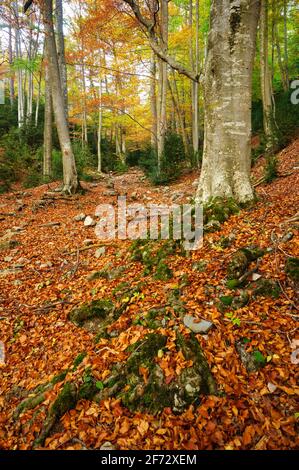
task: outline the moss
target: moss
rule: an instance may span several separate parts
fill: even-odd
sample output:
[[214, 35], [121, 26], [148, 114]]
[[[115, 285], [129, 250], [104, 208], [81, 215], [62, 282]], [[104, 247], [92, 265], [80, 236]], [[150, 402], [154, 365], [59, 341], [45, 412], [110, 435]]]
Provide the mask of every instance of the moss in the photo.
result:
[[227, 268], [227, 271], [228, 279], [232, 280], [233, 279], [237, 279], [241, 277], [246, 271], [249, 263], [246, 255], [242, 250], [238, 250], [233, 256]]
[[209, 222], [214, 221], [221, 223], [225, 222], [230, 216], [239, 212], [239, 207], [236, 203], [232, 198], [225, 199], [218, 197], [214, 197], [216, 198], [211, 198], [208, 202], [204, 204], [203, 210], [204, 220], [204, 225], [208, 224]]
[[245, 290], [241, 292], [240, 295], [234, 298], [232, 303], [231, 305], [234, 310], [241, 308], [247, 305], [249, 301], [250, 297], [247, 291], [245, 291]]
[[63, 381], [65, 378], [68, 372], [68, 370], [66, 370], [59, 374], [54, 377], [51, 381], [52, 384], [54, 385], [58, 383]]
[[220, 299], [221, 303], [226, 306], [230, 306], [232, 303], [234, 299], [234, 297], [232, 296], [221, 296]]
[[137, 345], [135, 349], [132, 353], [127, 362], [126, 368], [129, 373], [133, 372], [138, 373], [141, 364], [152, 366], [152, 362], [159, 350], [165, 347], [167, 341], [167, 337], [160, 334], [150, 333], [144, 338], [142, 342]]
[[267, 297], [278, 298], [280, 294], [281, 290], [279, 285], [277, 282], [270, 279], [264, 279], [262, 278], [257, 281], [249, 285], [249, 289], [252, 290], [252, 295], [253, 297], [262, 296]]
[[82, 384], [79, 388], [78, 395], [78, 399], [85, 399], [89, 400], [93, 398], [93, 397], [98, 391], [97, 387], [96, 386], [96, 381], [92, 375], [88, 372], [84, 375]]
[[77, 400], [77, 389], [76, 385], [72, 382], [66, 382], [58, 396], [52, 405], [49, 412], [49, 416], [59, 418], [65, 414], [69, 410], [75, 407]]
[[164, 260], [161, 260], [158, 264], [154, 275], [154, 279], [159, 280], [165, 281], [170, 279], [173, 277], [173, 273], [172, 271], [167, 264], [165, 264]]
[[287, 259], [285, 270], [287, 274], [293, 281], [298, 282], [299, 280], [299, 258], [292, 257]]
[[203, 261], [195, 262], [192, 264], [192, 270], [200, 272], [204, 272], [206, 269], [207, 264], [206, 261], [202, 260]]
[[250, 247], [244, 247], [236, 251], [232, 256], [232, 258], [227, 268], [228, 279], [239, 279], [242, 275], [246, 273], [248, 267], [251, 262], [256, 260], [261, 257], [265, 254], [265, 250], [255, 246]]
[[77, 368], [82, 362], [86, 356], [87, 354], [86, 352], [82, 352], [78, 354], [74, 361], [73, 366], [73, 367], [74, 372]]
[[69, 315], [69, 319], [73, 322], [77, 324], [82, 325], [84, 322], [93, 318], [98, 318], [105, 319], [113, 310], [113, 303], [109, 300], [93, 300], [92, 302], [84, 304], [80, 307], [72, 310]]

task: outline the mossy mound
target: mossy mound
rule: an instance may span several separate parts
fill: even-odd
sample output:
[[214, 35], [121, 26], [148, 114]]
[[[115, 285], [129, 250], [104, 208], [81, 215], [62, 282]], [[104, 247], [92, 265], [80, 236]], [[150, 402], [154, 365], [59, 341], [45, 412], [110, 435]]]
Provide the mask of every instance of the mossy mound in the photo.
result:
[[176, 412], [181, 412], [192, 403], [199, 401], [201, 395], [216, 394], [216, 386], [208, 365], [195, 336], [188, 338], [178, 334], [177, 349], [181, 349], [185, 358], [192, 361], [192, 366], [183, 370], [179, 377], [167, 385], [163, 371], [155, 359], [166, 353], [165, 349], [167, 340], [166, 336], [159, 334], [151, 333], [130, 348], [131, 354], [126, 363], [118, 366], [106, 381], [104, 389], [96, 395], [97, 402], [111, 395], [121, 398], [124, 405], [133, 411], [137, 410], [149, 412], [154, 414], [160, 412], [166, 407], [170, 407]]
[[297, 282], [299, 282], [299, 258], [292, 257], [287, 259], [285, 270], [287, 275], [294, 281]]
[[266, 279], [262, 278], [250, 284], [248, 287], [251, 291], [252, 292], [252, 296], [255, 297], [261, 296], [266, 297], [278, 298], [281, 292], [281, 290], [279, 284], [275, 281], [271, 279]]
[[87, 321], [96, 318], [104, 320], [113, 312], [114, 307], [113, 303], [109, 300], [102, 299], [100, 300], [94, 300], [89, 303], [86, 303], [79, 307], [72, 310], [69, 315], [69, 319], [73, 322], [81, 326]]
[[215, 197], [210, 200], [204, 204], [203, 211], [203, 219], [204, 225], [206, 225], [213, 221], [219, 222], [221, 224], [227, 220], [230, 216], [239, 212], [240, 208], [232, 198], [224, 199], [219, 197]]
[[156, 242], [151, 240], [142, 240], [138, 239], [133, 242], [130, 248], [132, 261], [140, 261], [144, 266], [144, 271], [143, 273], [145, 276], [153, 274], [153, 277], [158, 280], [168, 280], [172, 278], [173, 274], [167, 263], [167, 258], [178, 253], [181, 257], [185, 255], [185, 251], [180, 240], [169, 240], [165, 241], [157, 248]]
[[227, 269], [227, 273], [228, 279], [233, 280], [237, 280], [245, 274], [251, 262], [255, 261], [261, 257], [265, 254], [265, 250], [262, 249], [256, 246], [250, 247], [244, 247], [236, 251], [232, 256], [232, 258], [228, 265]]

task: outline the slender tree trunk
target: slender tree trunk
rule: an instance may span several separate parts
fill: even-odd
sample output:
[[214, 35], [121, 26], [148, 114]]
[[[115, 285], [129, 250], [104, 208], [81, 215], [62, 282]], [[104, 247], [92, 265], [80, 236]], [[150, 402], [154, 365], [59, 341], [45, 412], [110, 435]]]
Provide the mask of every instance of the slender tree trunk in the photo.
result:
[[[161, 170], [161, 164], [164, 151], [166, 133], [167, 131], [167, 114], [166, 110], [167, 98], [167, 64], [159, 58], [158, 62], [159, 64], [159, 71], [158, 94], [158, 123], [157, 142], [158, 164], [158, 174]], [[168, 44], [168, 0], [161, 0], [161, 22], [161, 41], [162, 47], [164, 52], [167, 52]]]
[[[24, 124], [24, 100], [23, 77], [23, 72], [19, 65], [17, 71], [17, 78], [18, 100], [18, 127], [21, 128]], [[21, 59], [22, 55], [20, 39], [19, 18], [18, 6], [18, 2], [14, 2], [13, 5], [16, 25], [15, 28], [15, 55], [17, 60]]]
[[284, 58], [285, 74], [285, 78], [288, 89], [290, 84], [289, 81], [289, 66], [288, 47], [288, 40], [287, 21], [287, 0], [284, 0], [283, 4], [284, 18]]
[[[10, 67], [12, 66], [13, 62], [13, 56], [12, 37], [12, 28], [10, 24], [9, 27], [9, 36], [8, 49], [9, 61]], [[10, 104], [11, 108], [13, 107], [15, 95], [14, 94], [14, 77], [11, 70], [10, 75], [9, 85], [10, 99]]]
[[274, 0], [273, 5], [274, 26], [275, 44], [276, 44], [277, 56], [278, 63], [281, 75], [281, 78], [284, 91], [288, 91], [289, 87], [288, 80], [287, 82], [286, 75], [286, 71], [283, 63], [281, 50], [280, 41], [277, 23], [276, 3]]
[[261, 88], [263, 107], [263, 119], [264, 131], [266, 138], [266, 147], [268, 151], [273, 150], [276, 144], [273, 108], [273, 101], [274, 99], [272, 91], [272, 84], [268, 58], [268, 11], [269, 9], [268, 0], [261, 0], [261, 8], [260, 31], [260, 49], [261, 71]]
[[211, 9], [211, 22], [208, 43], [208, 53], [205, 74], [205, 133], [203, 163], [197, 197], [197, 201], [205, 201], [217, 196], [225, 198], [232, 197], [238, 201], [244, 203], [254, 199], [254, 195], [250, 180], [251, 154], [251, 113], [252, 91], [252, 74], [256, 45], [257, 28], [260, 9], [260, 1], [244, 0], [224, 0], [220, 2], [216, 0], [212, 0]]
[[188, 155], [189, 151], [187, 134], [186, 131], [183, 118], [180, 107], [178, 92], [174, 74], [173, 73], [174, 92], [173, 90], [169, 80], [168, 81], [168, 85], [173, 103], [174, 109], [176, 113], [181, 136], [182, 138], [184, 147], [185, 155]]
[[44, 138], [43, 161], [43, 176], [50, 177], [52, 173], [52, 107], [51, 88], [49, 72], [49, 59], [48, 44], [48, 39], [46, 36], [45, 41], [45, 98], [44, 123]]
[[151, 134], [151, 146], [156, 152], [157, 150], [157, 107], [156, 84], [156, 61], [154, 53], [152, 53], [151, 60], [151, 74], [150, 93], [151, 115], [152, 119]]
[[[192, 120], [193, 126], [192, 134], [193, 146], [193, 151], [198, 165], [199, 159], [198, 161], [199, 146], [199, 104], [198, 100], [199, 96], [199, 82], [192, 82], [193, 89], [193, 93], [192, 97], [193, 101], [193, 122]], [[196, 44], [195, 45], [195, 72], [197, 76], [199, 72], [199, 0], [196, 0], [195, 11], [195, 26], [196, 30], [195, 35]]]
[[53, 23], [53, 7], [52, 0], [44, 0], [42, 4], [43, 10], [45, 33], [48, 40], [49, 68], [49, 75], [51, 83], [51, 89], [55, 119], [63, 158], [63, 168], [64, 190], [65, 192], [70, 194], [76, 192], [79, 185], [74, 155], [72, 149], [68, 125], [65, 112], [65, 104], [61, 86], [57, 52], [56, 47]]
[[56, 8], [55, 12], [56, 16], [56, 20], [57, 38], [56, 37], [57, 45], [57, 49], [59, 69], [62, 90], [64, 103], [64, 108], [67, 119], [68, 119], [68, 101], [67, 74], [67, 70], [65, 56], [65, 46], [63, 26], [63, 5], [62, 0], [56, 0]]
[[41, 70], [39, 74], [38, 84], [38, 88], [36, 101], [35, 118], [35, 127], [37, 127], [38, 126], [39, 114], [40, 101], [41, 91], [42, 73]]
[[102, 155], [101, 151], [102, 131], [102, 78], [100, 74], [99, 98], [99, 102], [98, 121], [98, 128], [97, 149], [98, 162], [97, 169], [100, 174], [102, 171]]

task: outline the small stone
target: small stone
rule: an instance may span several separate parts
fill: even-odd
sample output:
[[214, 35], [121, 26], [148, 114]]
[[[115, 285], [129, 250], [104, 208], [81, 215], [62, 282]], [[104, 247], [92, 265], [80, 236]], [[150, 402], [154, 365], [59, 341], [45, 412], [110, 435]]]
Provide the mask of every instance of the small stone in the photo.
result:
[[52, 263], [49, 261], [45, 263], [41, 263], [40, 266], [40, 268], [43, 269], [52, 267]]
[[83, 242], [84, 246], [89, 246], [93, 244], [95, 242], [91, 239], [85, 239]]
[[98, 258], [99, 258], [105, 255], [106, 249], [105, 247], [101, 247], [97, 249], [95, 253], [95, 257]]
[[252, 276], [252, 281], [256, 281], [260, 279], [262, 277], [261, 275], [257, 273], [253, 273]]
[[84, 226], [87, 227], [92, 227], [96, 225], [96, 223], [92, 217], [91, 216], [87, 216], [84, 221]]
[[108, 451], [115, 450], [116, 450], [116, 448], [112, 443], [107, 441], [108, 442], [105, 442], [101, 445], [100, 450]]
[[117, 194], [115, 190], [113, 189], [109, 189], [111, 190], [108, 190], [104, 192], [103, 191], [103, 196], [109, 197], [112, 196], [116, 196]]
[[197, 319], [191, 315], [185, 315], [183, 321], [185, 326], [195, 333], [201, 333], [205, 334], [206, 333], [213, 327], [213, 323], [209, 321], [205, 320], [201, 320], [200, 322], [197, 322]]
[[267, 387], [270, 393], [274, 393], [277, 388], [278, 387], [274, 384], [270, 382], [268, 382]]
[[75, 221], [79, 221], [77, 222], [82, 221], [86, 218], [86, 215], [83, 213], [81, 213], [77, 215], [72, 219]]
[[11, 262], [13, 259], [13, 257], [9, 256], [8, 256], [4, 258], [4, 261], [7, 262]]
[[194, 181], [193, 180], [192, 187], [197, 187], [199, 183], [198, 180], [194, 180], [196, 181]]
[[22, 281], [18, 279], [14, 281], [13, 284], [14, 286], [18, 286], [22, 285]]

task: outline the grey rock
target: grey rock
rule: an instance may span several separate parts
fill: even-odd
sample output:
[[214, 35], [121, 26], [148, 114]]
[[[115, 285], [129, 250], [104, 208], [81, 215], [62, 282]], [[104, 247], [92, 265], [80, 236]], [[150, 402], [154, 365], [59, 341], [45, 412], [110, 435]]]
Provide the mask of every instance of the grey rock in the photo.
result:
[[87, 216], [84, 221], [84, 226], [87, 227], [92, 227], [96, 225], [96, 223], [92, 217], [91, 216]]
[[77, 215], [72, 219], [75, 221], [83, 221], [86, 217], [87, 216], [83, 213], [81, 213]]
[[95, 253], [95, 257], [98, 258], [99, 258], [105, 255], [106, 251], [106, 248], [105, 247], [101, 247], [97, 249]]
[[200, 322], [197, 322], [198, 319], [197, 319], [191, 315], [185, 315], [183, 321], [185, 326], [195, 333], [200, 333], [204, 334], [208, 332], [213, 326], [213, 323], [209, 321], [205, 320], [201, 320]]

